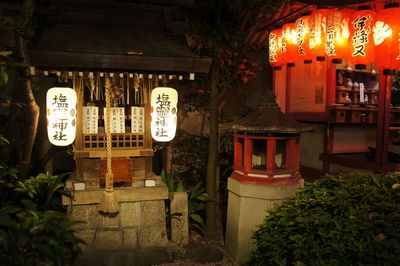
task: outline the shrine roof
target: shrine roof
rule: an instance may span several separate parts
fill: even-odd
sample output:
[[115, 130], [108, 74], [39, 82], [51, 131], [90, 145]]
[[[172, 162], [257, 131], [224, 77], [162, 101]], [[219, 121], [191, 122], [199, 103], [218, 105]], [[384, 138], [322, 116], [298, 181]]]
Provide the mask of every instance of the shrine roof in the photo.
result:
[[183, 32], [176, 29], [174, 22], [169, 19], [171, 7], [156, 5], [135, 4], [128, 1], [92, 0], [58, 0], [56, 8], [48, 10], [45, 23], [39, 23], [38, 29], [30, 47], [31, 61], [36, 66], [54, 67], [97, 68], [142, 70], [157, 71], [208, 72], [212, 59], [195, 56], [186, 43]]
[[257, 110], [238, 120], [230, 123], [226, 123], [221, 126], [221, 129], [237, 131], [243, 131], [261, 133], [261, 132], [282, 133], [295, 134], [312, 130], [311, 126], [304, 124], [298, 122], [286, 115], [282, 113], [278, 105], [274, 102], [272, 103], [261, 103]]

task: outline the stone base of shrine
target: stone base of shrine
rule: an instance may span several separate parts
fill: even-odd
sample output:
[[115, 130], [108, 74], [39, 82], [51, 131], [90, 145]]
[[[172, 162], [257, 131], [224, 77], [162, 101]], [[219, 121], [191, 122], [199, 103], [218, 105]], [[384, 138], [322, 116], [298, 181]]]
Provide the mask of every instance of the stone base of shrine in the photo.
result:
[[75, 220], [84, 222], [74, 226], [78, 236], [86, 241], [87, 245], [82, 246], [84, 253], [96, 252], [99, 251], [104, 252], [116, 250], [130, 250], [162, 247], [168, 245], [166, 222], [165, 201], [168, 197], [168, 189], [164, 184], [160, 184], [155, 187], [141, 187], [137, 188], [127, 187], [115, 188], [115, 195], [119, 208], [119, 212], [115, 214], [106, 214], [99, 212], [98, 208], [100, 200], [103, 194], [103, 189], [94, 189], [74, 192], [74, 200], [72, 201], [64, 196], [63, 200], [63, 204], [67, 206], [69, 217]]
[[263, 220], [267, 215], [267, 210], [282, 202], [295, 194], [299, 188], [304, 187], [304, 180], [300, 177], [285, 185], [263, 185], [242, 183], [232, 178], [228, 178], [228, 188], [229, 192], [228, 199], [227, 222], [226, 231], [225, 247], [228, 253], [231, 265], [240, 265], [245, 262], [246, 258], [255, 247], [254, 240], [250, 239], [256, 230], [258, 225], [262, 224]]

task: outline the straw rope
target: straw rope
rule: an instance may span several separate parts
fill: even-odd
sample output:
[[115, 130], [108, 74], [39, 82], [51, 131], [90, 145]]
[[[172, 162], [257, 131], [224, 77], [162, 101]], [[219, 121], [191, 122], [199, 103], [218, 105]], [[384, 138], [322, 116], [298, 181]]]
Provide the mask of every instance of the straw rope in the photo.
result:
[[112, 147], [111, 138], [111, 124], [110, 120], [111, 108], [111, 102], [110, 91], [111, 87], [109, 79], [106, 79], [106, 85], [105, 83], [106, 91], [106, 139], [107, 159], [107, 173], [112, 173], [112, 156], [111, 145]]
[[111, 136], [111, 127], [110, 123], [111, 107], [111, 96], [110, 94], [111, 86], [110, 82], [108, 78], [106, 78], [105, 86], [106, 102], [106, 113], [105, 117], [106, 135], [106, 140], [107, 162], [107, 171], [105, 179], [106, 186], [101, 200], [99, 206], [99, 211], [106, 213], [118, 213], [118, 205], [116, 201], [114, 191], [113, 184], [112, 161], [112, 154], [111, 147], [112, 149]]

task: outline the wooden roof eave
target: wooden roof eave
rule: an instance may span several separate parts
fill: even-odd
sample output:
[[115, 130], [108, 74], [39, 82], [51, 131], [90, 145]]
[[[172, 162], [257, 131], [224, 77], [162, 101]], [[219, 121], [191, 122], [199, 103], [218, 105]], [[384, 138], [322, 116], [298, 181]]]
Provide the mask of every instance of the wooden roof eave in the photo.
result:
[[143, 56], [125, 55], [103, 54], [95, 54], [72, 52], [51, 51], [30, 49], [31, 64], [36, 67], [59, 68], [75, 68], [80, 69], [84, 68], [99, 69], [116, 69], [120, 70], [124, 69], [129, 70], [156, 71], [186, 72], [199, 73], [208, 73], [210, 68], [212, 59], [210, 58], [198, 57], [159, 57]]

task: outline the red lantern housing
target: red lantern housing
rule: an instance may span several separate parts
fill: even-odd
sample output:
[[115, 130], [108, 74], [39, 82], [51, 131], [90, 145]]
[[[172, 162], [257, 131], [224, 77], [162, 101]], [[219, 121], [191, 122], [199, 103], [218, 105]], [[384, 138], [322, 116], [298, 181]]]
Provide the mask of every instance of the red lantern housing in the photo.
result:
[[298, 58], [304, 60], [304, 63], [311, 63], [313, 57], [309, 46], [310, 28], [310, 22], [311, 16], [308, 14], [302, 14], [304, 15], [297, 19], [295, 23], [296, 25], [297, 44], [297, 48]]
[[325, 41], [325, 51], [327, 56], [332, 59], [332, 63], [340, 64], [344, 58], [347, 58], [348, 52], [348, 42], [350, 33], [348, 24], [351, 13], [345, 10], [340, 10], [336, 8], [330, 11], [327, 16], [327, 23]]
[[281, 36], [281, 29], [273, 29], [269, 34], [269, 61], [270, 65], [274, 67], [276, 69], [280, 69], [282, 65], [282, 52], [281, 47], [282, 43]]
[[374, 23], [372, 31], [373, 31], [374, 49], [375, 55], [375, 61], [378, 67], [385, 70], [400, 69], [400, 21], [398, 15], [400, 12], [400, 7], [395, 3], [384, 6], [386, 8], [377, 13]]
[[310, 33], [309, 46], [312, 53], [317, 59], [317, 61], [325, 61], [325, 43], [326, 25], [327, 15], [329, 10], [324, 8], [320, 8], [312, 12], [310, 20]]
[[372, 33], [372, 26], [373, 20], [375, 16], [375, 11], [370, 10], [369, 6], [361, 6], [358, 11], [354, 13], [350, 16], [349, 27], [350, 31], [349, 44], [349, 53], [348, 55], [349, 65], [355, 65], [356, 69], [365, 69], [368, 64], [372, 63], [374, 51]]
[[283, 61], [284, 62], [288, 64], [288, 66], [294, 66], [295, 62], [298, 61], [297, 42], [296, 30], [296, 26], [295, 23], [286, 23], [282, 28], [282, 52], [283, 50], [283, 46], [286, 50], [286, 54], [284, 52], [282, 57]]

